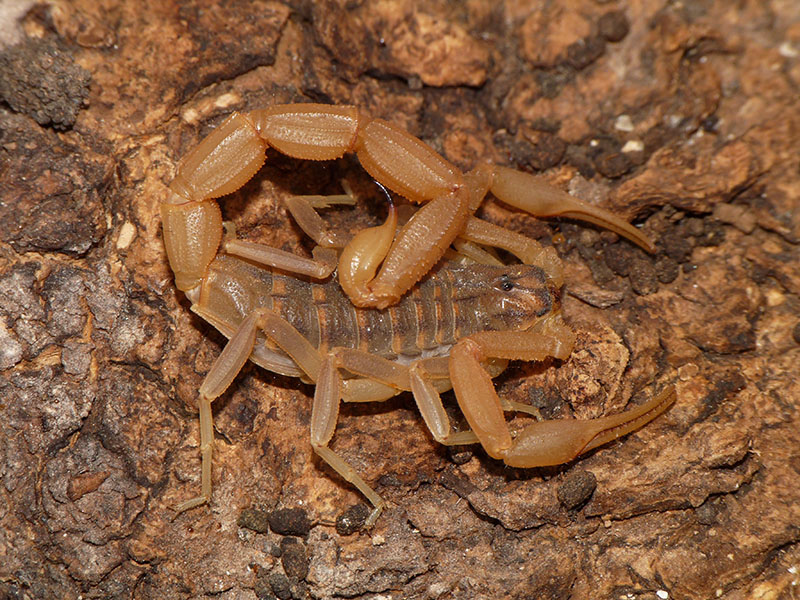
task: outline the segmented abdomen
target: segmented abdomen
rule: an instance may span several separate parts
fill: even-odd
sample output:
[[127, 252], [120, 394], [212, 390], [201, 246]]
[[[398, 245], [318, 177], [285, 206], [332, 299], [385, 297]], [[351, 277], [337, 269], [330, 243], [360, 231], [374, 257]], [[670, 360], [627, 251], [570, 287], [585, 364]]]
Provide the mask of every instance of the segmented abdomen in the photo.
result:
[[483, 329], [487, 319], [477, 295], [469, 292], [469, 284], [463, 278], [463, 267], [443, 268], [421, 282], [397, 304], [385, 310], [355, 308], [342, 292], [335, 278], [326, 283], [313, 283], [302, 279], [269, 271], [232, 256], [220, 255], [212, 262], [198, 302], [205, 311], [234, 330], [247, 314], [260, 307], [270, 308], [288, 321], [308, 340], [322, 351], [337, 346], [357, 348], [391, 359], [400, 356], [411, 358], [440, 348], [445, 350], [462, 337]]

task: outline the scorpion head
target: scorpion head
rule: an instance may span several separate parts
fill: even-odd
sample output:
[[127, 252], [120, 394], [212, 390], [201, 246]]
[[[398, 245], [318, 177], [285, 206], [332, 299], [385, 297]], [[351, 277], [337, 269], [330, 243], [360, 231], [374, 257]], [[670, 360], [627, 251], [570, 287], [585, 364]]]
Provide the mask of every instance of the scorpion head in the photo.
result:
[[521, 264], [515, 264], [495, 269], [487, 281], [488, 285], [484, 307], [490, 319], [490, 323], [487, 329], [502, 330], [527, 330], [543, 319], [560, 311], [560, 287], [541, 267]]

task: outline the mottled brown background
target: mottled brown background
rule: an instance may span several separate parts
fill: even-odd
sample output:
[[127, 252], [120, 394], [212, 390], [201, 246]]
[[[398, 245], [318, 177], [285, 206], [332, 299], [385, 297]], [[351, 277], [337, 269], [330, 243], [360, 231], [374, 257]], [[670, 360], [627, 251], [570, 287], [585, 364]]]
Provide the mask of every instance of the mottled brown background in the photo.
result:
[[[796, 598], [800, 579], [800, 325], [800, 114], [800, 4], [795, 1], [433, 1], [417, 9], [411, 0], [294, 2], [77, 0], [33, 2], [5, 1], [0, 39], [23, 43], [0, 60], [0, 598], [273, 598]], [[561, 468], [525, 471], [504, 468], [481, 452], [449, 452], [433, 443], [408, 396], [377, 406], [345, 407], [334, 445], [390, 503], [373, 531], [341, 535], [330, 523], [362, 498], [315, 459], [307, 441], [311, 387], [249, 366], [216, 405], [215, 491], [211, 505], [175, 517], [172, 507], [198, 492], [196, 390], [225, 340], [193, 315], [173, 286], [160, 235], [159, 205], [179, 158], [231, 111], [305, 100], [355, 104], [407, 128], [465, 170], [483, 159], [545, 174], [554, 184], [638, 221], [660, 246], [653, 257], [590, 227], [534, 219], [488, 201], [484, 217], [558, 246], [568, 268], [565, 315], [579, 335], [573, 356], [561, 365], [517, 365], [497, 381], [502, 395], [538, 405], [548, 416], [589, 417], [613, 412], [674, 382], [680, 398], [671, 411], [641, 431]], [[279, 201], [290, 193], [335, 193], [345, 177], [363, 197], [358, 210], [330, 211], [339, 227], [376, 222], [384, 210], [371, 182], [351, 158], [328, 164], [301, 164], [271, 153], [267, 165], [244, 189], [221, 203], [244, 235], [302, 254], [310, 250]], [[298, 537], [267, 530], [263, 520], [283, 508], [301, 509]]]

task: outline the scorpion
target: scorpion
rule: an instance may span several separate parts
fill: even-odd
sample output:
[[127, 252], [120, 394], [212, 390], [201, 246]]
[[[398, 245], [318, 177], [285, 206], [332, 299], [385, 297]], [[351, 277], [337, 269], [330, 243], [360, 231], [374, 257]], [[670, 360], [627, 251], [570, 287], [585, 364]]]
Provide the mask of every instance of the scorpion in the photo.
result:
[[[329, 447], [337, 423], [340, 403], [382, 401], [409, 390], [427, 427], [435, 441], [448, 445], [479, 443], [490, 456], [516, 468], [558, 465], [639, 428], [665, 411], [676, 398], [671, 386], [647, 402], [619, 414], [588, 420], [570, 419], [536, 420], [513, 436], [504, 417], [506, 410], [536, 414], [535, 407], [499, 398], [492, 381], [511, 360], [542, 361], [550, 357], [564, 361], [571, 353], [575, 336], [561, 316], [562, 267], [554, 248], [473, 216], [488, 192], [507, 204], [534, 215], [576, 218], [610, 229], [652, 252], [654, 246], [641, 231], [605, 210], [579, 200], [532, 175], [501, 166], [482, 164], [465, 174], [413, 135], [383, 119], [371, 119], [356, 107], [316, 104], [287, 104], [231, 115], [181, 160], [161, 210], [165, 246], [177, 288], [187, 296], [195, 312], [229, 339], [199, 388], [201, 494], [176, 506], [178, 514], [209, 501], [212, 493], [213, 421], [211, 403], [227, 389], [248, 359], [265, 369], [315, 384], [309, 437], [313, 449], [332, 469], [358, 489], [373, 507], [365, 526], [372, 526], [386, 503], [346, 461]], [[349, 239], [328, 227], [317, 211], [327, 200], [293, 196], [286, 202], [293, 219], [316, 243], [311, 259], [236, 237], [235, 226], [223, 221], [216, 199], [238, 189], [262, 167], [269, 147], [296, 159], [332, 160], [352, 151], [375, 182], [421, 206], [401, 227], [393, 204], [384, 224], [359, 231]], [[469, 429], [454, 432], [439, 394], [452, 388]], [[504, 264], [486, 248], [500, 248], [517, 257], [522, 263]]]

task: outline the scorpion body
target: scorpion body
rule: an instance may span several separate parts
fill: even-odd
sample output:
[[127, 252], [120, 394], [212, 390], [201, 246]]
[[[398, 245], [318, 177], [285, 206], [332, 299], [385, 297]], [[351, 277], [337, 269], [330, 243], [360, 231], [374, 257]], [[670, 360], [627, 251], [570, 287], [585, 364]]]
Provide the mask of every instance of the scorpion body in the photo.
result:
[[[384, 310], [354, 306], [334, 278], [319, 282], [265, 269], [234, 256], [220, 255], [212, 262], [193, 309], [230, 337], [246, 317], [260, 309], [268, 309], [290, 324], [322, 354], [336, 348], [356, 349], [406, 365], [420, 359], [446, 355], [458, 340], [481, 331], [527, 330], [537, 319], [547, 316], [559, 318], [560, 288], [541, 268], [529, 265], [490, 266], [486, 265], [463, 265], [447, 262], [434, 271], [394, 305]], [[253, 360], [262, 367], [288, 376], [305, 377], [303, 373], [286, 353], [259, 335], [253, 350]]]
[[[510, 360], [567, 359], [575, 338], [560, 316], [561, 264], [554, 249], [473, 216], [488, 192], [506, 203], [536, 215], [579, 218], [613, 230], [652, 252], [652, 242], [636, 228], [607, 211], [581, 201], [531, 175], [485, 163], [464, 174], [420, 140], [387, 121], [369, 118], [355, 107], [297, 103], [232, 115], [183, 159], [161, 207], [165, 245], [178, 288], [191, 300], [193, 310], [230, 338], [199, 389], [202, 494], [176, 507], [180, 512], [207, 502], [211, 498], [213, 432], [212, 401], [226, 390], [248, 359], [271, 370], [316, 384], [311, 419], [311, 447], [329, 466], [359, 489], [375, 507], [366, 524], [375, 522], [384, 500], [328, 445], [334, 435], [340, 402], [381, 401], [403, 391], [410, 391], [433, 438], [444, 444], [480, 443], [489, 455], [512, 466], [531, 467], [560, 464], [646, 424], [674, 402], [674, 388], [668, 388], [650, 401], [619, 414], [591, 420], [564, 419], [537, 422], [512, 436], [503, 413], [508, 410], [536, 413], [533, 408], [499, 398], [491, 381]], [[383, 225], [362, 230], [349, 240], [328, 229], [309, 199], [291, 198], [286, 203], [297, 224], [317, 243], [311, 260], [236, 237], [232, 227], [223, 224], [216, 198], [237, 190], [261, 168], [268, 146], [301, 160], [330, 160], [352, 151], [376, 181], [421, 207], [399, 228], [394, 207]], [[470, 430], [454, 433], [438, 393], [452, 387]], [[518, 257], [524, 264], [504, 265], [486, 248], [499, 247]]]

